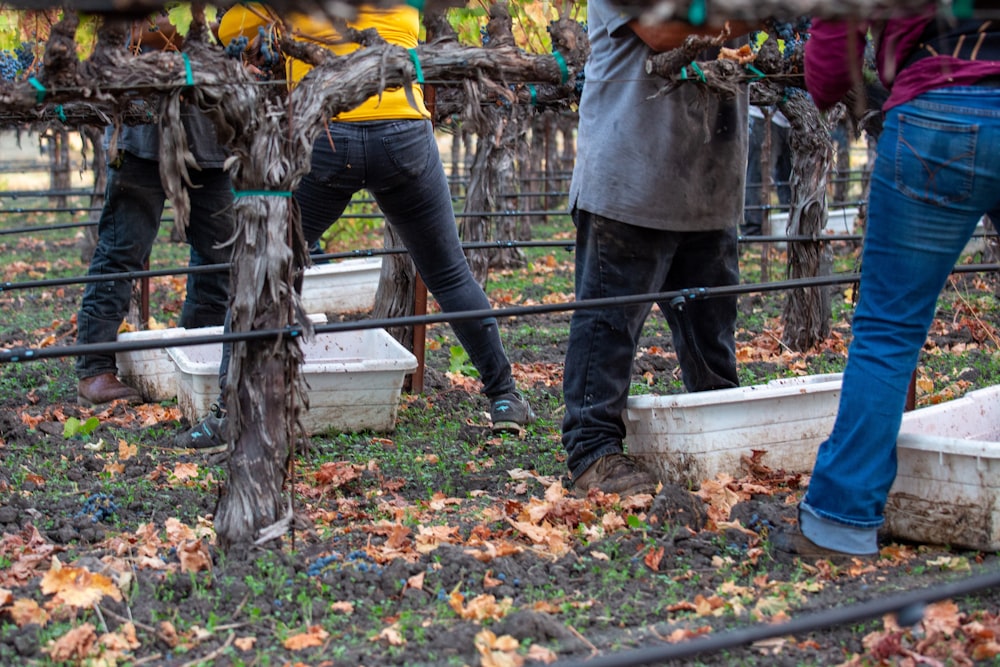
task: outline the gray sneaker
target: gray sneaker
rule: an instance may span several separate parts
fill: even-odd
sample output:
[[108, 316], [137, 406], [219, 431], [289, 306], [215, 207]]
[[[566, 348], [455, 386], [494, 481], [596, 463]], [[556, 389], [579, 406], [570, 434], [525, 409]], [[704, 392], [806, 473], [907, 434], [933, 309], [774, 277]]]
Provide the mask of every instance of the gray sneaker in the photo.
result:
[[528, 402], [520, 393], [515, 391], [507, 394], [503, 394], [492, 399], [490, 413], [492, 421], [492, 432], [497, 433], [512, 433], [522, 436], [526, 425], [534, 422], [537, 418]]
[[224, 452], [228, 446], [226, 435], [228, 421], [226, 413], [213, 403], [210, 409], [210, 413], [200, 422], [188, 430], [178, 434], [174, 439], [173, 443], [175, 448], [194, 450], [206, 454]]
[[642, 494], [656, 494], [658, 483], [654, 477], [630, 456], [615, 453], [607, 455], [597, 460], [573, 482], [574, 492], [585, 497], [594, 488], [606, 493], [615, 493], [621, 496], [628, 496]]

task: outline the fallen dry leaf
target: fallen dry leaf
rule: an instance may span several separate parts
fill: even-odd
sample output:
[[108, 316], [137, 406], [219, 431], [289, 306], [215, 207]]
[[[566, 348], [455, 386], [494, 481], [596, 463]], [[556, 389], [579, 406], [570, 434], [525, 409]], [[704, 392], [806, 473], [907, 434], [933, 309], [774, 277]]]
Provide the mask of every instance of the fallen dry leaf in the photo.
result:
[[17, 626], [22, 627], [29, 624], [36, 624], [40, 626], [45, 626], [49, 618], [49, 614], [36, 601], [26, 598], [18, 598], [6, 611]]
[[177, 553], [181, 566], [181, 572], [191, 572], [210, 571], [212, 568], [212, 560], [207, 546], [201, 539], [186, 541], [179, 545]]
[[97, 637], [95, 627], [89, 623], [84, 624], [72, 629], [57, 639], [52, 641], [44, 650], [57, 662], [81, 662], [90, 656], [96, 647]]
[[252, 636], [245, 637], [239, 637], [235, 639], [233, 643], [239, 650], [244, 652], [252, 650], [256, 644], [257, 638]]
[[178, 462], [175, 466], [170, 476], [170, 482], [177, 484], [183, 484], [199, 476], [199, 468], [197, 464], [189, 462]]
[[294, 651], [306, 648], [322, 646], [325, 640], [329, 635], [321, 626], [311, 626], [306, 632], [293, 635], [285, 639], [283, 645], [286, 649]]
[[57, 557], [53, 557], [49, 571], [42, 577], [41, 590], [47, 595], [54, 595], [54, 602], [65, 604], [76, 607], [90, 607], [99, 602], [106, 595], [117, 601], [122, 601], [121, 592], [111, 579], [104, 575], [92, 573], [86, 569], [63, 566]]

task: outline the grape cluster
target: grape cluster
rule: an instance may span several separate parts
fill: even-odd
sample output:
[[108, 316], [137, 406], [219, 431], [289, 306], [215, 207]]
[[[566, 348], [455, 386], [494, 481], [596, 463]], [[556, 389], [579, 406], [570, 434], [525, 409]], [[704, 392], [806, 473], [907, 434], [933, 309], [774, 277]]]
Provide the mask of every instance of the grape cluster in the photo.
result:
[[15, 54], [8, 50], [0, 51], [0, 80], [11, 81], [15, 80], [20, 71], [19, 60]]
[[92, 495], [86, 499], [81, 510], [75, 515], [78, 517], [89, 517], [92, 523], [108, 520], [113, 516], [119, 508], [110, 495], [103, 493], [98, 493]]
[[239, 35], [230, 41], [225, 48], [226, 55], [233, 58], [241, 58], [248, 44], [248, 38], [244, 35]]
[[329, 555], [321, 557], [311, 563], [307, 569], [307, 574], [311, 576], [318, 576], [328, 569], [335, 569], [334, 564], [342, 563], [341, 567], [351, 567], [359, 572], [380, 574], [383, 568], [373, 561], [364, 550], [353, 550], [345, 557], [335, 551]]
[[277, 64], [280, 59], [280, 55], [274, 47], [274, 32], [261, 26], [258, 29], [260, 40], [260, 52], [262, 59], [262, 64], [264, 68], [269, 69]]
[[12, 51], [7, 49], [0, 51], [0, 80], [12, 81], [25, 78], [31, 73], [37, 75], [41, 70], [41, 64], [38, 60], [34, 42], [23, 42]]
[[18, 60], [21, 73], [25, 73], [31, 71], [36, 61], [35, 43], [30, 42], [22, 42], [19, 46], [15, 48], [14, 52]]
[[767, 531], [770, 531], [776, 528], [775, 524], [771, 521], [769, 519], [760, 517], [757, 513], [753, 513], [749, 520], [746, 522], [746, 527], [755, 532], [760, 533]]
[[314, 561], [308, 566], [307, 571], [308, 576], [318, 576], [330, 565], [343, 559], [342, 557], [338, 552], [334, 552], [329, 555], [321, 557]]
[[783, 54], [785, 58], [794, 58], [801, 53], [805, 42], [809, 37], [808, 31], [811, 26], [811, 17], [800, 17], [790, 22], [769, 21], [769, 31], [784, 42]]
[[490, 36], [487, 30], [486, 26], [480, 26], [480, 30], [481, 42], [482, 46], [487, 46], [490, 40]]

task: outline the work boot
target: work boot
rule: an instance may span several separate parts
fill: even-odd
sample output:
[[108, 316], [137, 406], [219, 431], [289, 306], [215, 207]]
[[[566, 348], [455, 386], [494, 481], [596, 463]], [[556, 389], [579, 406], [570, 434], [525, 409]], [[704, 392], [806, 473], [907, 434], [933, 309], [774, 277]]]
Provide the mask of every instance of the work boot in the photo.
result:
[[210, 408], [210, 413], [200, 422], [188, 430], [177, 435], [173, 442], [175, 448], [182, 449], [196, 450], [200, 453], [209, 454], [213, 453], [224, 452], [228, 446], [226, 435], [228, 420], [225, 412], [214, 403]]
[[574, 480], [573, 487], [576, 494], [585, 496], [593, 489], [598, 489], [605, 493], [614, 493], [624, 497], [641, 494], [656, 494], [658, 483], [654, 476], [647, 471], [633, 458], [624, 454], [614, 453], [600, 458]]
[[785, 560], [789, 561], [796, 557], [808, 561], [826, 560], [836, 565], [850, 565], [856, 560], [866, 564], [877, 560], [879, 556], [878, 552], [866, 554], [853, 554], [823, 547], [815, 543], [803, 534], [799, 528], [796, 527], [792, 529], [775, 531], [770, 534], [770, 542], [777, 560]]
[[537, 418], [528, 402], [520, 393], [515, 391], [510, 393], [503, 394], [491, 400], [491, 406], [492, 432], [497, 433], [512, 433], [522, 437], [525, 431], [524, 426], [534, 422]]
[[130, 405], [143, 403], [143, 397], [139, 391], [121, 382], [114, 373], [109, 372], [79, 380], [78, 385], [78, 403], [87, 407], [99, 407], [117, 400], [124, 400]]

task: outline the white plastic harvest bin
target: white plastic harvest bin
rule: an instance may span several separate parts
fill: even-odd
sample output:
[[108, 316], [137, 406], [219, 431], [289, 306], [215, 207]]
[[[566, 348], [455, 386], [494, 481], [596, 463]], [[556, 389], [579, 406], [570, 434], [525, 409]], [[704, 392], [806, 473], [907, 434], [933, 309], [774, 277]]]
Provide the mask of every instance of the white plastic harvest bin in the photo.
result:
[[703, 392], [661, 396], [647, 395], [629, 397], [623, 416], [626, 426], [625, 450], [644, 462], [662, 481], [695, 486], [722, 473], [738, 478], [742, 473], [741, 457], [752, 455], [753, 450], [766, 450], [763, 463], [771, 468], [806, 472], [812, 467], [819, 444], [829, 435], [838, 408], [842, 376], [836, 373], [775, 380], [766, 384]]
[[943, 544], [988, 551], [1000, 550], [1000, 386], [993, 386], [968, 393], [959, 399], [905, 413], [897, 443], [898, 472], [886, 506], [886, 530], [895, 537], [924, 543]]
[[176, 366], [165, 349], [171, 339], [184, 337], [222, 334], [223, 326], [189, 329], [178, 327], [155, 330], [146, 330], [121, 333], [118, 337], [118, 342], [164, 340], [164, 347], [139, 350], [125, 351], [116, 353], [116, 360], [119, 378], [126, 384], [140, 391], [146, 401], [155, 402], [171, 400], [177, 395], [176, 382]]
[[372, 309], [379, 282], [382, 260], [381, 256], [363, 258], [351, 259], [311, 266], [305, 270], [301, 297], [306, 313], [338, 313]]
[[[370, 430], [384, 432], [394, 429], [404, 376], [417, 368], [416, 358], [383, 329], [364, 330], [318, 334], [311, 342], [300, 342], [305, 358], [302, 371], [309, 386], [310, 409], [302, 415], [302, 422], [308, 432]], [[184, 415], [192, 422], [202, 419], [219, 397], [218, 375], [222, 351], [221, 344], [172, 347], [167, 350], [177, 366], [178, 404]]]

